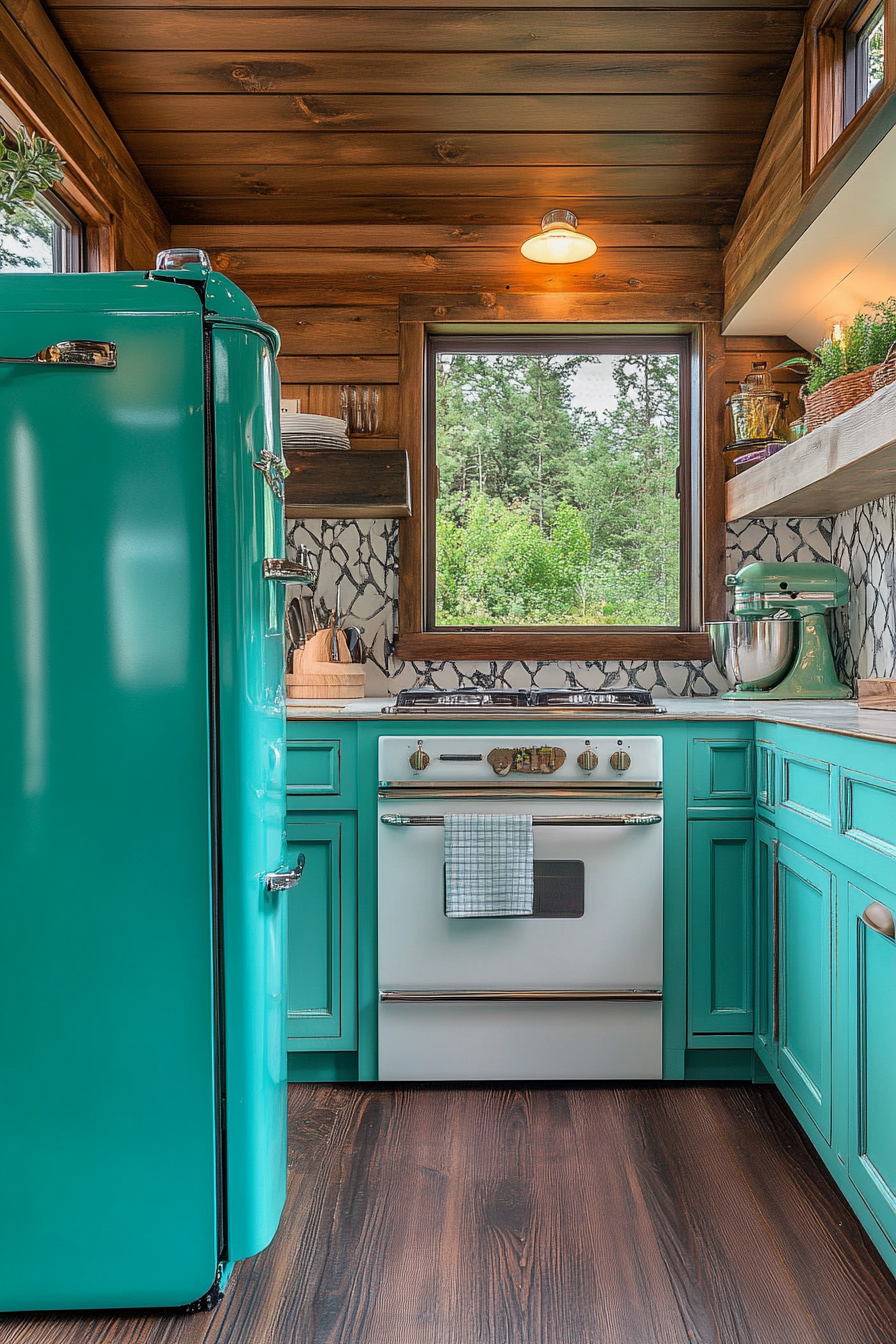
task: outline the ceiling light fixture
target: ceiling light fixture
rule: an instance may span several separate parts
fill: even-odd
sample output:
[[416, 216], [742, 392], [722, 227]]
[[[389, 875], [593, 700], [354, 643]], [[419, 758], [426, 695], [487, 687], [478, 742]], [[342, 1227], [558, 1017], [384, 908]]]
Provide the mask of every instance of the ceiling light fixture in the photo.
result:
[[567, 209], [557, 209], [547, 212], [542, 219], [542, 232], [527, 239], [521, 246], [521, 252], [527, 259], [538, 262], [560, 264], [582, 261], [592, 256], [597, 250], [597, 243], [588, 236], [577, 232], [578, 224], [577, 216]]

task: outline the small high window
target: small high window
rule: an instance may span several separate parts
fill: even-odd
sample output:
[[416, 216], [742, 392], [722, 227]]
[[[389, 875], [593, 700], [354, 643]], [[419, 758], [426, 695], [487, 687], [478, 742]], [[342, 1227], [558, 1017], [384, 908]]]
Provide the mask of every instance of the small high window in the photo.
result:
[[851, 118], [868, 100], [881, 84], [885, 73], [885, 16], [883, 2], [870, 8], [866, 5], [854, 16], [847, 30], [845, 47], [847, 94], [847, 121]]
[[32, 207], [18, 207], [12, 213], [0, 216], [0, 272], [26, 274], [78, 271], [82, 269], [82, 227], [80, 222], [57, 197], [49, 193]]

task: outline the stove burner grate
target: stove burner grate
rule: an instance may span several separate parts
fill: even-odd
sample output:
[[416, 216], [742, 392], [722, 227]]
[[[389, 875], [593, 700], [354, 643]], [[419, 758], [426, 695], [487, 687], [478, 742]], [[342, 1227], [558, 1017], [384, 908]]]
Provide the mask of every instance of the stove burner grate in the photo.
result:
[[400, 691], [393, 709], [387, 712], [399, 714], [422, 713], [490, 713], [495, 711], [582, 710], [607, 713], [615, 710], [634, 711], [656, 714], [662, 712], [653, 702], [651, 691], [640, 688], [626, 688], [594, 690], [582, 690], [565, 688], [521, 690], [461, 686], [447, 689], [420, 687]]

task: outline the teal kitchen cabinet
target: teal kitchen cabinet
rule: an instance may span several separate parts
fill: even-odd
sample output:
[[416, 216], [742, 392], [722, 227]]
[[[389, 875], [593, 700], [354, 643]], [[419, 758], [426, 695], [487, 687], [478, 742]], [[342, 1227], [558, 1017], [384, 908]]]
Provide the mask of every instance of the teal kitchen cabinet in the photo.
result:
[[846, 981], [848, 1030], [849, 1034], [847, 1100], [848, 1114], [847, 1168], [850, 1179], [890, 1241], [896, 1245], [896, 1023], [896, 895], [858, 878], [847, 883], [845, 943], [848, 961]]
[[832, 1109], [833, 1017], [833, 923], [834, 877], [829, 870], [789, 845], [779, 841], [775, 865], [773, 899], [774, 942], [777, 955], [773, 957], [773, 995], [777, 1008], [774, 1018], [777, 1069], [804, 1112], [828, 1144], [831, 1139]]
[[289, 892], [288, 912], [287, 1037], [289, 1051], [354, 1051], [357, 1046], [357, 819], [353, 812], [291, 813], [287, 819], [287, 845], [290, 865], [300, 851], [306, 859], [302, 883]]
[[689, 1046], [741, 1046], [752, 1043], [754, 966], [753, 955], [754, 919], [753, 888], [753, 821], [734, 817], [717, 820], [690, 820], [688, 827], [688, 1018]]

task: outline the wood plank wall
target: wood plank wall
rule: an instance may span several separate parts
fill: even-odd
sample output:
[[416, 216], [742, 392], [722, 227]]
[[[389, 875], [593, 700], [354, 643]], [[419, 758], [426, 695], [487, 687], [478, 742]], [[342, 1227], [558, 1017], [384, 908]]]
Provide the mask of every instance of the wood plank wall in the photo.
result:
[[169, 224], [128, 151], [38, 0], [0, 0], [0, 44], [4, 53], [0, 68], [0, 96], [22, 123], [56, 143], [65, 160], [65, 180], [57, 193], [86, 224], [88, 264], [90, 270], [143, 269], [151, 264], [158, 250], [168, 245]]
[[426, 320], [451, 319], [452, 294], [478, 292], [486, 308], [508, 293], [555, 294], [567, 321], [618, 321], [622, 307], [632, 321], [719, 320], [722, 289], [718, 227], [710, 224], [610, 224], [582, 219], [580, 227], [598, 238], [601, 249], [586, 264], [563, 267], [537, 266], [522, 259], [518, 248], [532, 228], [503, 224], [458, 227], [432, 224], [334, 225], [179, 225], [171, 230], [174, 245], [206, 247], [214, 266], [232, 277], [254, 300], [265, 318], [280, 330], [283, 343], [280, 365], [284, 396], [301, 397], [304, 411], [338, 415], [340, 383], [375, 384], [381, 388], [379, 437], [355, 439], [356, 447], [394, 447], [398, 431], [399, 295], [432, 293], [433, 303]]
[[724, 257], [725, 311], [730, 311], [767, 266], [776, 250], [798, 220], [803, 208], [803, 177], [804, 52], [801, 44], [795, 55], [765, 137]]

